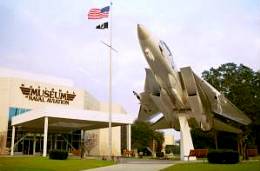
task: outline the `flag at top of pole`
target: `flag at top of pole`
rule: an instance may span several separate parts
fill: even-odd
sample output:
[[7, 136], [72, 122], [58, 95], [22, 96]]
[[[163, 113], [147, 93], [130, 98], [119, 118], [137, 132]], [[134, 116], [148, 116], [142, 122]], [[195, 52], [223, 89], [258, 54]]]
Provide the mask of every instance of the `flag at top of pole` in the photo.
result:
[[88, 15], [88, 19], [97, 19], [108, 18], [109, 14], [110, 6], [106, 6], [106, 7], [100, 9], [98, 8], [93, 8], [89, 10]]

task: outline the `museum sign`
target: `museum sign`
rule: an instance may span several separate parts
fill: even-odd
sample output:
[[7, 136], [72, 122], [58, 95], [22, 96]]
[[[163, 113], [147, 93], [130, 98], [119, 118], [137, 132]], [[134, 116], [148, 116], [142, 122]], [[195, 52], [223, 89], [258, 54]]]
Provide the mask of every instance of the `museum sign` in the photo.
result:
[[53, 89], [55, 88], [49, 89], [45, 88], [43, 89], [39, 86], [36, 88], [31, 87], [33, 86], [25, 87], [24, 83], [23, 85], [22, 83], [20, 88], [23, 95], [31, 101], [42, 102], [50, 103], [59, 104], [69, 105], [69, 102], [75, 100], [73, 99], [77, 96], [76, 95], [73, 91], [73, 93], [69, 93], [69, 91], [63, 92], [61, 89], [57, 90]]

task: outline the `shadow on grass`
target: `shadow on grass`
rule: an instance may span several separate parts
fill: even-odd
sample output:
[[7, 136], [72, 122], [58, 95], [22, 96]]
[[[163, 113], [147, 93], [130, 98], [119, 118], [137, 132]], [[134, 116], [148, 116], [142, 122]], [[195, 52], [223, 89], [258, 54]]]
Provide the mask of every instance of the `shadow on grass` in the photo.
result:
[[111, 161], [106, 161], [90, 159], [88, 160], [73, 159], [61, 160], [51, 160], [47, 158], [39, 157], [0, 157], [0, 171], [61, 171], [77, 171], [87, 169], [111, 165], [114, 163]]

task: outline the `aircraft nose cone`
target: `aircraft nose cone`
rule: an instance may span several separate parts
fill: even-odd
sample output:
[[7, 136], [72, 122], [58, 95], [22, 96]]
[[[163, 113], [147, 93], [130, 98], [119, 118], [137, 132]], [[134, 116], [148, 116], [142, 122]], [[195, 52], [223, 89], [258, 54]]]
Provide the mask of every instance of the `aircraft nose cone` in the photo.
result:
[[137, 24], [137, 30], [139, 39], [142, 40], [148, 39], [149, 36], [148, 31], [144, 28], [145, 27], [139, 24]]

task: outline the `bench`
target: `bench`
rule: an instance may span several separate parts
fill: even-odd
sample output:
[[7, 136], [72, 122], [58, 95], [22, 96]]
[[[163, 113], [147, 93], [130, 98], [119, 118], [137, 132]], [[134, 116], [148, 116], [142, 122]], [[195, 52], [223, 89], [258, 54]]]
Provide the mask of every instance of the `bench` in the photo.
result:
[[133, 150], [129, 150], [125, 149], [123, 151], [123, 156], [126, 157], [131, 157], [135, 156], [135, 154]]
[[257, 149], [247, 149], [246, 153], [247, 151], [247, 156], [250, 157], [258, 156], [257, 155]]
[[190, 150], [190, 152], [188, 156], [184, 156], [184, 157], [188, 157], [188, 161], [190, 157], [202, 158], [206, 158], [208, 153], [208, 149], [192, 149], [194, 150]]

